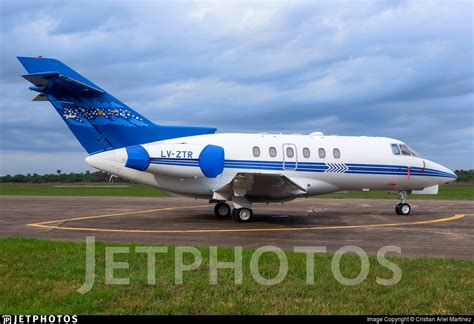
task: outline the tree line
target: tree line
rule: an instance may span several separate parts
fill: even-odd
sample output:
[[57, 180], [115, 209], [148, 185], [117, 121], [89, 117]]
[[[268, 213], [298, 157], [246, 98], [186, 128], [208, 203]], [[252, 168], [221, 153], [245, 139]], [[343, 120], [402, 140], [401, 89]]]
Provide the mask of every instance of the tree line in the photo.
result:
[[[81, 173], [62, 173], [61, 170], [57, 170], [56, 174], [48, 174], [40, 175], [35, 173], [0, 176], [0, 183], [82, 183], [80, 182], [89, 183], [123, 182], [128, 182], [128, 181], [101, 171], [93, 172], [88, 171]], [[458, 178], [457, 182], [474, 182], [474, 170], [456, 170], [455, 172]]]
[[0, 176], [0, 183], [35, 183], [39, 184], [44, 183], [91, 183], [124, 182], [129, 182], [116, 176], [112, 177], [109, 173], [101, 172], [102, 171], [92, 172], [88, 171], [81, 173], [63, 173], [58, 169], [56, 174], [47, 174], [41, 175], [34, 173]]
[[456, 170], [455, 172], [457, 176], [458, 177], [457, 182], [474, 182], [474, 170], [470, 169], [472, 170]]

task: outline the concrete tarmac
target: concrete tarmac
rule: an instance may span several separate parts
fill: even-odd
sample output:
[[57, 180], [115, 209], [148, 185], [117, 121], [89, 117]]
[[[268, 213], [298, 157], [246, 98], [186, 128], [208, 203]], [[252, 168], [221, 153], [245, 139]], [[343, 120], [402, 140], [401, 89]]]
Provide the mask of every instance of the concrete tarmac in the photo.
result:
[[65, 240], [85, 240], [85, 236], [95, 236], [97, 240], [116, 242], [128, 242], [170, 245], [211, 246], [238, 246], [257, 247], [265, 245], [273, 245], [288, 249], [298, 246], [325, 246], [330, 253], [346, 245], [357, 245], [373, 256], [382, 246], [393, 245], [401, 247], [401, 256], [416, 257], [429, 256], [474, 259], [474, 201], [444, 200], [411, 200], [412, 214], [408, 216], [397, 216], [394, 211], [396, 200], [375, 200], [323, 199], [317, 198], [301, 199], [283, 204], [254, 205], [255, 221], [251, 223], [237, 223], [230, 218], [216, 218], [213, 213], [213, 207], [205, 201], [177, 198], [85, 197], [50, 197], [0, 196], [0, 237], [11, 237], [15, 236]]

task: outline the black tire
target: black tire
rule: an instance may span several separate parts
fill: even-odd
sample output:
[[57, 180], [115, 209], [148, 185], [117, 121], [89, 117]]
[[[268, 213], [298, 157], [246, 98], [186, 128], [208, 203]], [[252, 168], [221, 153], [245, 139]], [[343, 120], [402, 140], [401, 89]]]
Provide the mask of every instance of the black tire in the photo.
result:
[[406, 216], [410, 214], [411, 210], [411, 206], [407, 203], [398, 203], [396, 207], [396, 211], [398, 215]]
[[397, 203], [395, 207], [395, 211], [397, 215], [401, 215], [400, 206], [402, 203]]
[[226, 203], [220, 202], [222, 203], [217, 203], [214, 208], [214, 214], [218, 217], [227, 217], [231, 214], [231, 210], [230, 206]]
[[233, 219], [238, 222], [251, 222], [253, 218], [253, 212], [251, 209], [245, 208], [242, 208], [238, 209], [234, 209], [232, 213]]
[[239, 222], [239, 220], [236, 214], [237, 214], [237, 210], [239, 210], [235, 208], [233, 209], [232, 210], [231, 215], [234, 221]]

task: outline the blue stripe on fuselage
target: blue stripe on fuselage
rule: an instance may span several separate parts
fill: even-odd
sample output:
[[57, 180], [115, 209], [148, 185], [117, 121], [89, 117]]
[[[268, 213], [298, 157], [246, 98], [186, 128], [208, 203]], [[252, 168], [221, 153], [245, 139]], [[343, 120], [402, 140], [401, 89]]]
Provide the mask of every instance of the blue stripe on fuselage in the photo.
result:
[[[319, 162], [269, 161], [247, 160], [225, 160], [224, 167], [230, 169], [244, 169], [263, 170], [282, 171], [286, 170], [304, 172], [325, 172], [330, 168], [327, 163]], [[354, 174], [392, 175], [408, 175], [408, 166], [393, 165], [371, 164], [343, 163], [336, 163], [347, 167], [346, 171], [332, 173], [335, 174], [339, 173]], [[197, 159], [156, 158], [151, 158], [150, 163], [155, 164], [181, 166], [198, 167], [199, 163]], [[440, 170], [417, 167], [410, 167], [410, 176], [422, 176], [439, 177], [456, 178], [455, 175]]]

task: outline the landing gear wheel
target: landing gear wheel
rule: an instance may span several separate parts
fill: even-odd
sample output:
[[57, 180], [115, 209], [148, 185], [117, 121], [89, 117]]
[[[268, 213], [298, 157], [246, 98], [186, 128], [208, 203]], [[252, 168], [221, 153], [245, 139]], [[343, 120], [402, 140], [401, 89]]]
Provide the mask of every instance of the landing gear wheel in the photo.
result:
[[405, 216], [410, 214], [411, 210], [411, 206], [407, 203], [398, 203], [395, 208], [396, 213], [399, 215], [403, 215]]
[[400, 205], [403, 203], [397, 203], [395, 207], [395, 211], [397, 215], [401, 215], [400, 209]]
[[233, 219], [238, 222], [248, 222], [252, 221], [253, 217], [253, 212], [251, 209], [245, 208], [241, 208], [239, 209], [234, 209], [232, 213]]
[[411, 206], [407, 203], [406, 202], [407, 192], [403, 190], [400, 190], [399, 193], [399, 203], [396, 204], [395, 210], [398, 215], [409, 215], [411, 211]]
[[214, 208], [214, 214], [218, 217], [226, 217], [230, 215], [231, 214], [231, 210], [230, 206], [226, 203], [222, 202], [218, 203], [217, 203]]

